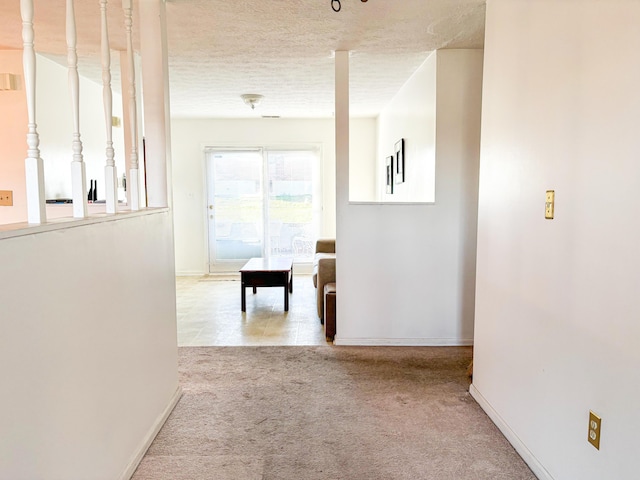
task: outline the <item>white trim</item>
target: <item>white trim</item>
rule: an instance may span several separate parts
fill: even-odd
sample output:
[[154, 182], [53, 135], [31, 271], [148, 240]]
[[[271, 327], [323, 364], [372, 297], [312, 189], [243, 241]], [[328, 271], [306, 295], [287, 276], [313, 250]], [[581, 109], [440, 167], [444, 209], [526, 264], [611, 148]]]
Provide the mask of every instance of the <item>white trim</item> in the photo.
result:
[[150, 446], [183, 394], [182, 387], [178, 386], [164, 411], [161, 414], [156, 420], [154, 424], [138, 450], [123, 473], [119, 478], [122, 480], [130, 480], [147, 451]]
[[199, 277], [204, 276], [213, 275], [203, 270], [201, 271], [193, 271], [188, 270], [184, 271], [176, 271], [175, 276], [178, 277]]
[[473, 345], [473, 339], [441, 338], [346, 338], [348, 339], [336, 337], [334, 340], [334, 345], [341, 346], [469, 346]]
[[554, 480], [550, 474], [513, 430], [509, 426], [506, 422], [490, 404], [473, 384], [469, 387], [469, 392], [518, 453], [531, 469], [538, 479], [543, 480]]
[[[261, 256], [268, 257], [271, 249], [269, 230], [269, 208], [270, 196], [267, 183], [270, 179], [269, 174], [269, 155], [276, 153], [308, 153], [312, 158], [313, 181], [312, 182], [312, 216], [311, 227], [315, 238], [322, 238], [324, 230], [324, 190], [323, 186], [324, 180], [323, 170], [324, 152], [322, 142], [300, 142], [256, 145], [256, 142], [246, 143], [235, 143], [230, 146], [226, 143], [209, 142], [200, 146], [203, 152], [202, 174], [204, 193], [204, 217], [205, 257], [209, 261], [205, 266], [205, 274], [222, 274], [237, 272], [248, 259], [215, 259], [215, 233], [211, 220], [215, 221], [216, 210], [213, 171], [213, 161], [216, 153], [252, 153], [259, 154], [262, 158], [262, 182], [263, 232]], [[300, 261], [294, 261], [294, 265], [300, 265], [301, 273], [311, 274], [313, 267], [313, 259], [309, 257]]]
[[307, 262], [295, 263], [295, 261], [293, 266], [294, 270], [294, 275], [296, 276], [301, 275], [308, 276], [312, 275], [313, 271], [313, 265], [311, 262]]
[[356, 206], [361, 205], [396, 205], [411, 206], [415, 206], [436, 205], [436, 201], [422, 202], [406, 202], [400, 201], [396, 202], [384, 201], [352, 201], [350, 200], [347, 204]]
[[235, 151], [256, 151], [260, 150], [281, 151], [310, 150], [317, 150], [318, 155], [322, 153], [323, 146], [323, 142], [290, 142], [264, 143], [260, 146], [256, 146], [256, 142], [251, 141], [245, 142], [229, 142], [225, 141], [221, 142], [212, 141], [210, 142], [200, 143], [201, 150], [206, 154], [216, 150]]
[[[222, 277], [227, 278], [232, 277], [239, 281], [241, 278], [238, 270], [225, 272], [221, 271], [216, 272], [196, 271], [188, 271], [176, 272], [175, 277], [198, 277], [205, 276], [216, 280], [216, 277]], [[293, 267], [294, 269], [294, 278], [303, 277], [310, 277], [312, 273], [312, 264], [307, 263], [299, 264], [294, 263]]]

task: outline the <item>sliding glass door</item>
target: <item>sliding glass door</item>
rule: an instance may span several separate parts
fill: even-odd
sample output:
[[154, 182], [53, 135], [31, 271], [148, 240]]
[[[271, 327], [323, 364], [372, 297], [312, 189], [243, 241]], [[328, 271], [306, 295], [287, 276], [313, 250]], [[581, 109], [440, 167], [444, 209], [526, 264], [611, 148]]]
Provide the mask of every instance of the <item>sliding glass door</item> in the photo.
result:
[[209, 199], [208, 210], [209, 214], [210, 252], [214, 254], [213, 258], [216, 262], [249, 258], [261, 256], [264, 248], [263, 235], [264, 230], [263, 179], [263, 162], [262, 151], [240, 151], [212, 152], [208, 155], [209, 177]]
[[275, 149], [258, 148], [241, 150], [225, 149], [207, 149], [209, 251], [210, 271], [235, 271], [248, 259], [253, 257], [276, 256], [292, 257], [297, 262], [310, 262], [313, 254], [313, 246], [320, 230], [321, 209], [319, 163], [319, 149]]

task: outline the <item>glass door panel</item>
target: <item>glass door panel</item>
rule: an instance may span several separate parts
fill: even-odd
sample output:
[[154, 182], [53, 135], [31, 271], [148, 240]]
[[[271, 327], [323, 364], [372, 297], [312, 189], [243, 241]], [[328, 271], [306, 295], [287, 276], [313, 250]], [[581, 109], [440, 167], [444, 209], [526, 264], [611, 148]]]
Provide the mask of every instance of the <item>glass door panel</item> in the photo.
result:
[[267, 151], [268, 187], [268, 196], [267, 200], [269, 225], [268, 248], [271, 256], [288, 256], [293, 257], [295, 261], [312, 261], [315, 239], [317, 235], [317, 214], [314, 199], [314, 185], [313, 181], [318, 155], [312, 151]]
[[229, 261], [241, 262], [252, 257], [262, 257], [264, 249], [264, 229], [263, 156], [261, 151], [215, 151], [208, 154], [209, 187], [209, 219], [210, 241], [210, 261], [214, 264]]

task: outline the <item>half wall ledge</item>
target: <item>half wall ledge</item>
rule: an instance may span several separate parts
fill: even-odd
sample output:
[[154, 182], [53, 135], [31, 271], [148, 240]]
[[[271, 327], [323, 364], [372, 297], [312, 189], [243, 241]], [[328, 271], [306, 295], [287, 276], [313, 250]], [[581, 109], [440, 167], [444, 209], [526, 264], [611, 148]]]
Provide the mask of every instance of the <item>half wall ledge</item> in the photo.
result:
[[160, 208], [148, 208], [135, 211], [122, 211], [115, 214], [99, 213], [95, 214], [90, 217], [82, 219], [78, 219], [71, 217], [67, 217], [52, 219], [43, 224], [30, 224], [26, 222], [0, 225], [0, 240], [25, 236], [46, 232], [80, 227], [89, 225], [121, 220], [126, 218], [152, 215], [169, 211], [169, 207], [162, 207]]

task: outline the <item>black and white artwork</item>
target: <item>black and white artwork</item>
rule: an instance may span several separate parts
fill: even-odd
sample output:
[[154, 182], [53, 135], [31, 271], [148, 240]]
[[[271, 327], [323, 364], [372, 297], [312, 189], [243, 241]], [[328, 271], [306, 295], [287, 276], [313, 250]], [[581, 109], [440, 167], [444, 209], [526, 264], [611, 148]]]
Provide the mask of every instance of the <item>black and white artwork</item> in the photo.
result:
[[405, 166], [404, 143], [404, 139], [400, 139], [395, 145], [395, 173], [394, 184], [399, 184], [404, 183], [405, 179]]
[[394, 176], [394, 156], [390, 156], [386, 158], [386, 194], [393, 194]]

